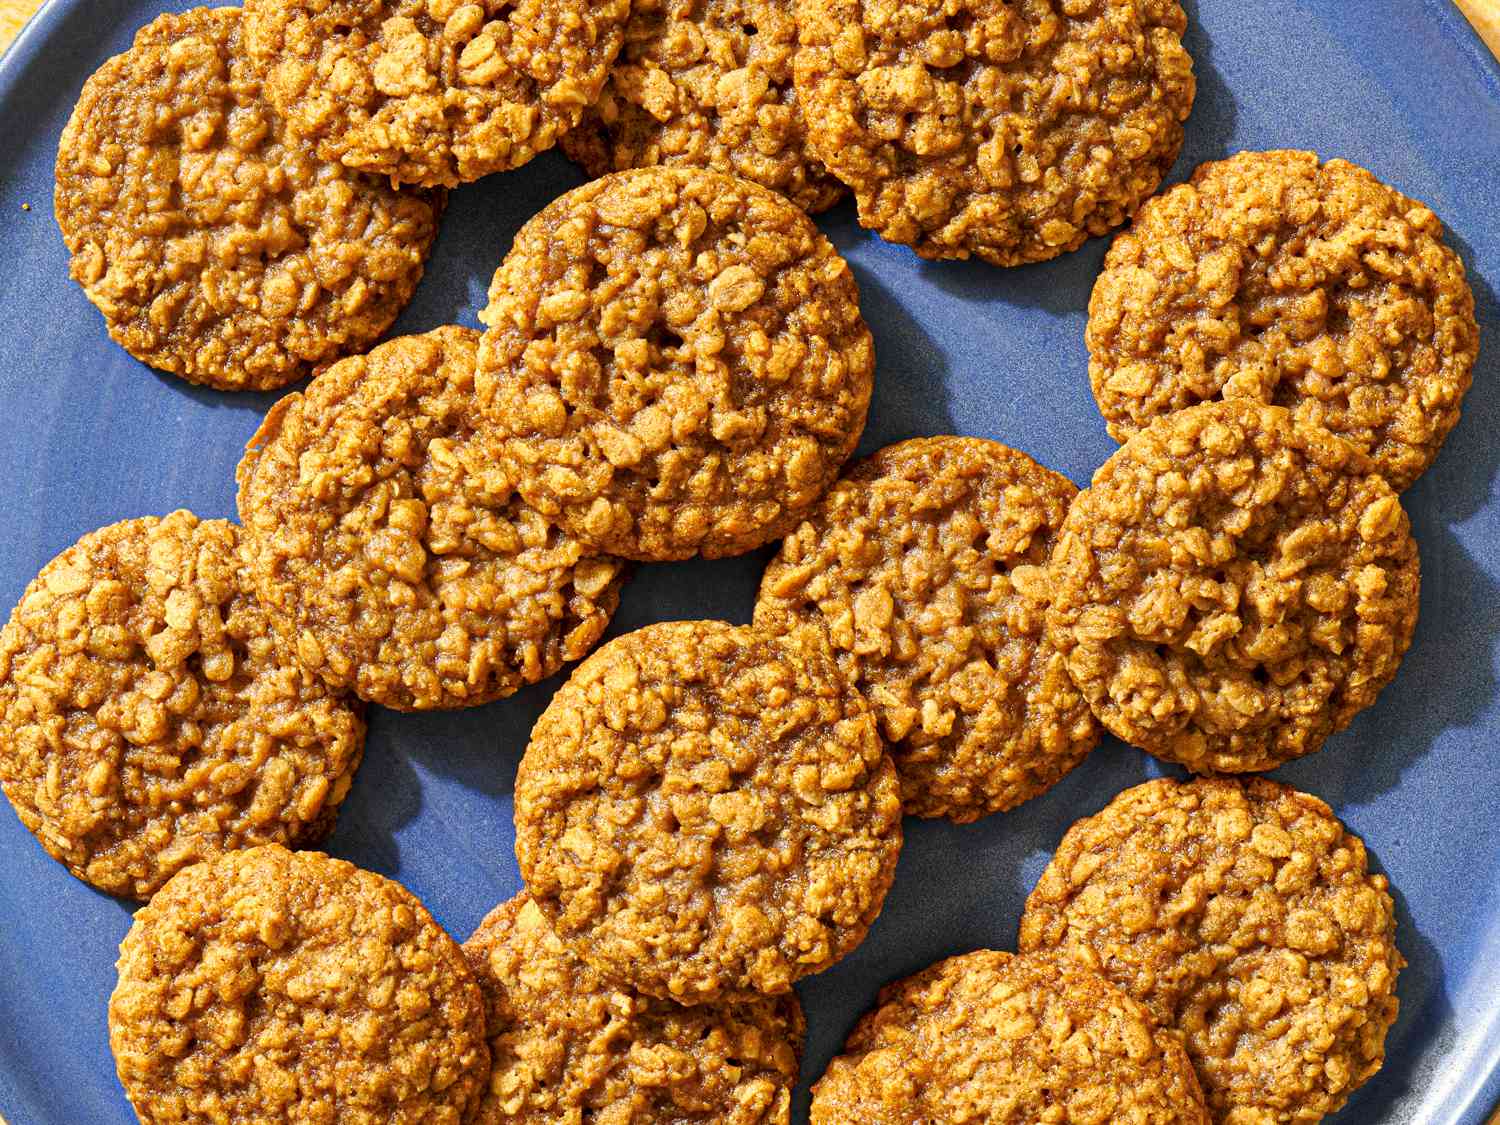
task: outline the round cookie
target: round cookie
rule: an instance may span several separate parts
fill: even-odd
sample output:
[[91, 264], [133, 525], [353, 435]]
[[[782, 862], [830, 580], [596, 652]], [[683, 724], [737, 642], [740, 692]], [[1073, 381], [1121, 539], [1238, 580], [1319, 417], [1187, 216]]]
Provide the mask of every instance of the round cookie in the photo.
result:
[[811, 625], [825, 627], [842, 671], [875, 711], [896, 762], [907, 813], [964, 822], [1017, 805], [1049, 788], [1086, 756], [1099, 737], [1089, 706], [1068, 677], [1062, 657], [1043, 636], [1047, 558], [1076, 489], [1069, 481], [1014, 450], [985, 439], [944, 436], [915, 439], [887, 447], [855, 466], [785, 540], [764, 575], [755, 609], [756, 626], [777, 631]]
[[583, 656], [601, 636], [618, 602], [625, 564], [585, 548], [519, 499], [511, 479], [496, 464], [476, 406], [474, 359], [478, 332], [446, 326], [423, 335], [400, 337], [332, 366], [301, 394], [284, 397], [268, 414], [239, 465], [239, 507], [259, 596], [277, 633], [308, 669], [368, 700], [405, 711], [471, 706], [501, 698]]
[[891, 241], [909, 244], [922, 258], [981, 258], [1001, 267], [1050, 259], [1118, 226], [1154, 191], [1177, 155], [1195, 92], [1192, 62], [1180, 42], [1187, 20], [1177, 0], [1083, 0], [1066, 4], [1012, 3], [1006, 0], [796, 0], [800, 47], [794, 63], [795, 82], [814, 152], [855, 192], [860, 223]]
[[649, 561], [741, 554], [784, 534], [833, 481], [862, 432], [872, 387], [874, 355], [851, 270], [806, 215], [780, 195], [745, 181], [703, 170], [652, 168], [616, 173], [558, 198], [523, 227], [491, 286], [478, 369], [493, 382], [492, 415], [503, 437], [502, 455], [524, 498], [582, 539], [616, 555]]
[[568, 1125], [580, 1121], [607, 1121], [615, 1125], [789, 1125], [792, 1092], [797, 1080], [805, 1022], [795, 993], [732, 1004], [686, 1007], [669, 1000], [645, 998], [612, 986], [566, 951], [537, 907], [523, 894], [493, 909], [463, 948], [485, 997], [493, 1073], [473, 1125]]
[[538, 720], [517, 774], [515, 795], [516, 853], [528, 892], [567, 946], [607, 978], [649, 995], [692, 1004], [784, 993], [801, 977], [827, 968], [854, 948], [874, 921], [893, 878], [902, 837], [899, 783], [867, 707], [839, 676], [832, 654], [810, 633], [779, 638], [719, 621], [654, 624], [611, 641], [577, 668]]
[[179, 869], [229, 850], [267, 843], [309, 844], [329, 833], [362, 756], [365, 724], [357, 707], [275, 652], [264, 615], [251, 594], [235, 525], [178, 511], [165, 517], [132, 519], [92, 532], [49, 563], [29, 585], [0, 635], [0, 782], [23, 824], [77, 877], [106, 892], [146, 899]]
[[1110, 248], [1090, 301], [1087, 335], [1092, 388], [1113, 437], [1122, 442], [1157, 417], [1203, 400], [1238, 396], [1288, 407], [1300, 420], [1320, 424], [1370, 455], [1375, 466], [1400, 492], [1428, 467], [1458, 419], [1479, 346], [1473, 299], [1460, 257], [1442, 242], [1442, 224], [1430, 210], [1342, 159], [1321, 164], [1312, 151], [1249, 152], [1198, 167], [1191, 180], [1144, 204], [1135, 222]]
[[630, 0], [249, 0], [246, 6], [248, 48], [268, 69], [266, 96], [295, 133], [316, 143], [320, 156], [397, 182], [449, 187], [521, 165], [552, 146], [596, 98], [621, 44]]
[[110, 1042], [120, 1080], [139, 1118], [148, 1124], [275, 1120], [300, 1125], [337, 1121], [355, 1125], [457, 1125], [470, 1119], [489, 1073], [483, 998], [461, 951], [411, 893], [392, 881], [319, 853], [293, 853], [271, 845], [230, 853], [178, 873], [137, 915], [121, 946], [116, 987], [109, 1001]]
[[1159, 419], [1116, 451], [1072, 505], [1049, 564], [1048, 638], [1065, 657], [1069, 673], [1105, 727], [1125, 741], [1198, 772], [1260, 772], [1311, 752], [1371, 703], [1395, 674], [1412, 636], [1418, 612], [1420, 565], [1408, 518], [1393, 490], [1362, 454], [1321, 428], [1300, 423], [1286, 410], [1241, 398], [1205, 403]]
[[840, 198], [846, 189], [807, 148], [805, 127], [792, 83], [792, 60], [797, 38], [791, 0], [637, 0], [625, 29], [625, 44], [598, 101], [561, 141], [561, 148], [594, 178], [622, 169], [662, 165], [709, 168], [738, 176], [779, 192], [808, 212], [824, 211]]
[[1063, 958], [1045, 955], [1022, 956], [984, 950], [946, 959], [880, 990], [878, 1009], [863, 1016], [812, 1092], [811, 1125], [908, 1125], [913, 1122], [986, 1122], [995, 1125], [1124, 1125], [1208, 1125], [1209, 1119], [1192, 1067], [1175, 1036], [1159, 1029], [1145, 1009], [1099, 976]]
[[56, 167], [55, 212], [71, 257], [71, 274], [103, 314], [112, 338], [140, 361], [193, 382], [228, 390], [268, 390], [298, 379], [341, 355], [361, 350], [386, 329], [409, 300], [436, 232], [440, 196], [399, 191], [318, 158], [310, 146], [287, 135], [280, 120], [262, 103], [260, 70], [241, 55], [240, 12], [235, 8], [200, 8], [161, 16], [138, 33], [132, 49], [107, 61], [87, 81], [60, 141]]
[[1097, 969], [1180, 1034], [1196, 1068], [1215, 1121], [1233, 1125], [1314, 1122], [1337, 1108], [1382, 1065], [1385, 1035], [1397, 1015], [1396, 976], [1405, 963], [1394, 942], [1394, 909], [1385, 877], [1368, 873], [1365, 849], [1321, 800], [1265, 779], [1154, 780], [1121, 793], [1101, 812], [1072, 826], [1027, 902], [1020, 929], [1020, 949], [1062, 951]]

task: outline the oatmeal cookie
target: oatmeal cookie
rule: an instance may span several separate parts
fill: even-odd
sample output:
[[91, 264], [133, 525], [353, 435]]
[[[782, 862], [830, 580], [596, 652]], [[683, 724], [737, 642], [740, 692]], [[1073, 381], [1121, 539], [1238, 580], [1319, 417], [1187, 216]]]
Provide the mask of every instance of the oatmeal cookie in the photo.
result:
[[1383, 1063], [1385, 1035], [1397, 1015], [1396, 977], [1405, 963], [1394, 942], [1394, 908], [1385, 877], [1368, 873], [1365, 848], [1319, 799], [1265, 779], [1154, 780], [1121, 793], [1101, 812], [1072, 826], [1027, 902], [1020, 931], [1020, 949], [1063, 951], [1101, 972], [1180, 1034], [1198, 1073], [1215, 1121], [1235, 1125], [1314, 1122], [1339, 1108]]
[[239, 507], [258, 592], [270, 620], [287, 647], [330, 684], [399, 710], [463, 707], [488, 702], [555, 673], [566, 661], [580, 659], [599, 639], [617, 605], [626, 564], [585, 548], [519, 499], [510, 478], [495, 463], [475, 406], [474, 361], [478, 332], [447, 327], [388, 341], [364, 356], [346, 358], [316, 379], [303, 394], [284, 397], [268, 414], [239, 465]]
[[808, 150], [791, 74], [796, 32], [791, 0], [636, 0], [625, 30], [625, 44], [597, 103], [561, 141], [564, 152], [596, 177], [618, 170], [659, 165], [709, 168], [733, 174], [779, 192], [810, 213], [826, 209], [840, 198], [845, 189]]
[[485, 997], [493, 1072], [474, 1125], [568, 1125], [581, 1121], [606, 1121], [614, 1125], [789, 1125], [792, 1090], [797, 1080], [805, 1022], [795, 993], [732, 1004], [686, 1007], [669, 1000], [645, 998], [612, 986], [566, 951], [537, 907], [523, 893], [493, 910], [463, 948]]
[[1322, 165], [1312, 151], [1249, 152], [1198, 167], [1191, 180], [1146, 203], [1133, 226], [1114, 241], [1090, 300], [1087, 334], [1092, 388], [1113, 437], [1122, 442], [1157, 417], [1203, 400], [1238, 396], [1287, 407], [1301, 420], [1320, 424], [1365, 452], [1399, 492], [1427, 469], [1458, 419], [1479, 346], [1473, 298], [1460, 257], [1442, 242], [1442, 224], [1429, 209], [1380, 182], [1364, 169], [1337, 158]]
[[120, 1080], [142, 1123], [286, 1122], [290, 1125], [457, 1125], [470, 1119], [489, 1072], [483, 998], [461, 951], [410, 892], [394, 882], [317, 852], [295, 853], [272, 844], [226, 855], [181, 871], [139, 913], [121, 945], [116, 987], [109, 1001], [110, 1040]]
[[763, 579], [755, 610], [755, 624], [777, 632], [809, 625], [826, 627], [841, 669], [877, 713], [897, 764], [907, 813], [964, 822], [1014, 806], [1046, 790], [1077, 764], [1098, 741], [1098, 728], [1086, 702], [1068, 677], [1062, 657], [1043, 636], [1047, 559], [1076, 487], [1025, 455], [990, 440], [947, 436], [916, 439], [887, 447], [854, 467], [786, 539]]
[[862, 433], [872, 387], [874, 355], [851, 270], [805, 215], [780, 195], [743, 180], [704, 170], [653, 168], [616, 173], [561, 196], [523, 227], [491, 286], [478, 368], [494, 381], [493, 414], [502, 428], [504, 460], [526, 500], [602, 551], [649, 561], [741, 554], [784, 534], [832, 482]]
[[266, 96], [296, 134], [312, 141], [322, 157], [396, 182], [449, 187], [519, 166], [555, 144], [599, 94], [609, 66], [621, 47], [628, 0], [250, 0], [245, 6], [247, 47], [268, 69]]
[[1288, 411], [1241, 398], [1205, 403], [1159, 419], [1113, 454], [1073, 503], [1050, 561], [1047, 634], [1103, 725], [1127, 742], [1198, 772], [1260, 771], [1312, 752], [1369, 704], [1393, 677], [1412, 638], [1418, 611], [1419, 558], [1400, 499], [1361, 453], [1319, 427], [1298, 422]]
[[1050, 259], [1118, 226], [1154, 191], [1177, 155], [1196, 89], [1191, 60], [1181, 43], [1187, 19], [1177, 0], [1026, 0], [796, 0], [800, 46], [793, 69], [814, 152], [855, 192], [861, 224], [927, 258], [979, 258], [1003, 266]]
[[881, 990], [877, 1009], [863, 1017], [812, 1092], [811, 1125], [909, 1125], [914, 1122], [983, 1122], [999, 1125], [1208, 1125], [1209, 1117], [1187, 1056], [1174, 1036], [1160, 1030], [1145, 1009], [1098, 975], [1064, 958], [1048, 955], [1019, 956], [985, 950], [947, 959]]
[[262, 103], [260, 70], [241, 54], [239, 9], [201, 8], [161, 16], [139, 32], [130, 50], [109, 60], [88, 80], [62, 136], [56, 164], [55, 212], [70, 254], [72, 275], [105, 317], [111, 337], [138, 360], [187, 380], [227, 390], [265, 390], [282, 386], [378, 338], [406, 304], [419, 280], [435, 233], [442, 198], [433, 193], [401, 192], [318, 158], [309, 145], [288, 135], [279, 118]]
[[838, 673], [832, 654], [810, 632], [778, 638], [715, 621], [654, 624], [611, 641], [578, 667], [536, 724], [515, 787], [516, 853], [529, 894], [573, 952], [608, 978], [649, 995], [695, 1004], [787, 992], [797, 978], [825, 969], [853, 949], [873, 922], [892, 880], [902, 838], [899, 782], [868, 709]]
[[308, 844], [329, 833], [362, 755], [365, 725], [356, 705], [329, 692], [318, 679], [277, 656], [250, 586], [235, 525], [178, 511], [165, 517], [127, 520], [90, 533], [47, 565], [29, 585], [0, 636], [0, 782], [23, 824], [77, 877], [109, 893], [148, 899], [176, 870], [226, 851], [265, 843]]

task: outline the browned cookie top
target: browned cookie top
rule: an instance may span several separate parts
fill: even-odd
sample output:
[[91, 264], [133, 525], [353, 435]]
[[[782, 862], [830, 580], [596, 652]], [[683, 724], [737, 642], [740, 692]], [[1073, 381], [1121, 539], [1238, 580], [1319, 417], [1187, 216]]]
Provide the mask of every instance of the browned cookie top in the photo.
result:
[[105, 316], [111, 336], [137, 359], [192, 381], [228, 390], [276, 388], [378, 338], [411, 297], [435, 233], [439, 199], [430, 193], [403, 193], [318, 158], [309, 144], [288, 136], [279, 118], [263, 103], [259, 68], [241, 55], [239, 8], [200, 8], [161, 16], [139, 32], [132, 49], [109, 60], [87, 81], [59, 144], [54, 209], [72, 259], [71, 274]]
[[120, 1079], [138, 1115], [146, 1124], [285, 1121], [291, 1125], [459, 1125], [471, 1119], [489, 1072], [482, 996], [461, 951], [414, 896], [394, 882], [317, 852], [293, 853], [272, 845], [231, 853], [181, 871], [139, 912], [121, 946], [118, 982], [109, 1002], [110, 1041]]
[[286, 396], [269, 413], [239, 466], [239, 505], [258, 593], [279, 636], [308, 668], [369, 700], [404, 710], [470, 706], [493, 700], [555, 673], [564, 662], [582, 657], [602, 634], [618, 602], [625, 564], [587, 549], [520, 500], [478, 424], [473, 365], [478, 332], [447, 326], [426, 334], [397, 338], [330, 368], [299, 395]]
[[872, 385], [874, 351], [849, 267], [803, 213], [783, 197], [746, 181], [703, 170], [653, 168], [618, 173], [582, 186], [555, 201], [523, 227], [491, 286], [478, 365], [494, 382], [493, 414], [503, 431], [505, 464], [527, 500], [600, 549], [644, 561], [740, 554], [782, 535], [831, 483], [862, 433]]
[[1105, 726], [1126, 741], [1199, 772], [1261, 771], [1313, 751], [1372, 702], [1394, 675], [1411, 639], [1418, 611], [1419, 560], [1409, 521], [1395, 493], [1365, 457], [1323, 429], [1298, 422], [1288, 411], [1242, 398], [1205, 403], [1159, 419], [1113, 454], [1072, 506], [1049, 564], [1048, 637], [1065, 656], [1070, 674]]
[[360, 760], [365, 728], [358, 709], [274, 651], [264, 615], [252, 597], [235, 525], [179, 511], [165, 517], [128, 520], [90, 533], [49, 563], [28, 587], [0, 636], [0, 782], [23, 823], [74, 875], [110, 893], [148, 899], [178, 869], [228, 850], [266, 843], [307, 844], [329, 832]]
[[534, 903], [523, 894], [493, 909], [463, 948], [485, 997], [493, 1072], [474, 1125], [568, 1125], [592, 1121], [620, 1125], [789, 1125], [792, 1089], [797, 1079], [805, 1022], [795, 993], [743, 1002], [686, 1007], [669, 1000], [646, 998], [613, 986], [565, 950]]
[[1288, 407], [1300, 419], [1321, 424], [1365, 452], [1399, 492], [1426, 469], [1458, 419], [1478, 349], [1474, 302], [1460, 258], [1442, 242], [1442, 224], [1429, 209], [1377, 180], [1367, 171], [1337, 158], [1321, 165], [1312, 151], [1249, 152], [1198, 167], [1191, 181], [1147, 202], [1133, 226], [1114, 241], [1092, 294], [1087, 332], [1093, 390], [1113, 436], [1122, 441], [1156, 417], [1208, 398], [1244, 397]]
[[946, 959], [881, 990], [877, 1009], [863, 1017], [812, 1092], [811, 1125], [911, 1125], [916, 1122], [983, 1122], [1004, 1125], [1208, 1125], [1209, 1117], [1189, 1060], [1175, 1037], [1158, 1029], [1147, 1010], [1095, 973], [1058, 956], [1020, 956], [984, 950]]
[[917, 439], [890, 446], [855, 466], [788, 537], [765, 573], [755, 609], [756, 625], [778, 631], [806, 625], [826, 627], [841, 669], [875, 710], [895, 758], [907, 813], [966, 821], [1019, 804], [1048, 788], [1084, 757], [1098, 740], [1098, 729], [1086, 702], [1067, 676], [1062, 657], [1044, 637], [1045, 564], [1076, 487], [1017, 451], [984, 439], [945, 436]]
[[809, 633], [779, 638], [720, 622], [700, 621], [655, 624], [611, 641], [578, 667], [537, 723], [515, 780], [516, 855], [529, 893], [571, 950], [610, 979], [651, 995], [691, 1004], [783, 993], [801, 976], [821, 971], [855, 948], [878, 913], [894, 873], [902, 838], [899, 784], [868, 709], [840, 677], [831, 653]]
[[861, 224], [932, 259], [978, 256], [999, 266], [1050, 259], [1124, 222], [1159, 183], [1177, 154], [1195, 91], [1192, 64], [1180, 41], [1187, 19], [1175, 0], [796, 0], [800, 42], [794, 77], [815, 153], [855, 192]]
[[1198, 1072], [1215, 1121], [1233, 1125], [1314, 1122], [1338, 1109], [1383, 1063], [1385, 1034], [1397, 1015], [1396, 976], [1405, 963], [1394, 943], [1394, 912], [1386, 878], [1368, 873], [1365, 849], [1321, 800], [1264, 779], [1155, 780], [1123, 792], [1101, 812], [1071, 827], [1026, 905], [1019, 940], [1021, 950], [1055, 949], [1080, 959], [1146, 1005], [1158, 1021], [1179, 1031]]
[[621, 46], [627, 0], [251, 0], [246, 4], [247, 44], [269, 69], [265, 92], [293, 131], [315, 143], [322, 157], [405, 183], [452, 186], [520, 165], [552, 146], [598, 95], [609, 65]]
[[792, 58], [797, 39], [791, 0], [637, 0], [625, 29], [625, 44], [597, 103], [562, 141], [563, 150], [595, 177], [617, 170], [658, 165], [706, 167], [742, 177], [782, 193], [810, 213], [830, 207], [845, 190], [806, 146], [805, 129], [792, 82]]

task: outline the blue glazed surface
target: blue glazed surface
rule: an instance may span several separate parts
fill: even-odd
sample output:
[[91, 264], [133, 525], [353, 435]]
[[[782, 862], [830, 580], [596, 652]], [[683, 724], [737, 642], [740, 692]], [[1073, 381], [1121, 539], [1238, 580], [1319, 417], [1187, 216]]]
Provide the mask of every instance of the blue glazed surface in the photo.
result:
[[[1500, 502], [1494, 481], [1500, 457], [1500, 303], [1500, 71], [1446, 0], [1187, 0], [1200, 91], [1173, 183], [1199, 163], [1245, 148], [1302, 147], [1352, 159], [1432, 206], [1446, 221], [1475, 287], [1484, 345], [1464, 417], [1435, 466], [1406, 496], [1424, 561], [1421, 620], [1411, 655], [1377, 704], [1317, 754], [1276, 774], [1326, 799], [1364, 840], [1395, 888], [1406, 969], [1385, 1068], [1334, 1121], [1478, 1125], [1500, 1094], [1500, 669]], [[36, 569], [86, 531], [124, 517], [189, 507], [203, 516], [233, 516], [233, 466], [272, 396], [223, 396], [150, 372], [110, 343], [97, 313], [70, 280], [51, 205], [55, 142], [85, 76], [159, 11], [159, 0], [51, 0], [0, 66], [0, 604], [12, 605]], [[1054, 263], [1005, 271], [974, 263], [927, 264], [860, 231], [847, 204], [820, 221], [854, 266], [880, 359], [865, 450], [916, 434], [955, 432], [1000, 438], [1082, 483], [1113, 448], [1088, 392], [1082, 334], [1088, 295], [1106, 246], [1101, 239]], [[473, 712], [416, 718], [374, 710], [366, 760], [329, 850], [409, 885], [460, 940], [519, 883], [512, 852], [511, 787], [528, 731], [555, 684]], [[131, 1122], [108, 1052], [105, 1005], [129, 906], [89, 890], [47, 857], [6, 807], [0, 810], [0, 1113], [15, 1125]], [[1109, 742], [1053, 792], [1015, 811], [965, 827], [911, 821], [895, 888], [867, 942], [845, 962], [801, 987], [811, 1024], [804, 1078], [815, 1079], [882, 983], [961, 950], [1012, 946], [1023, 898], [1067, 825], [1158, 769], [1140, 753]], [[420, 331], [450, 321], [473, 324], [490, 276], [521, 222], [581, 177], [552, 154], [519, 171], [455, 191], [427, 277], [397, 330]], [[614, 632], [669, 618], [747, 618], [764, 553], [746, 559], [642, 568], [626, 591]]]

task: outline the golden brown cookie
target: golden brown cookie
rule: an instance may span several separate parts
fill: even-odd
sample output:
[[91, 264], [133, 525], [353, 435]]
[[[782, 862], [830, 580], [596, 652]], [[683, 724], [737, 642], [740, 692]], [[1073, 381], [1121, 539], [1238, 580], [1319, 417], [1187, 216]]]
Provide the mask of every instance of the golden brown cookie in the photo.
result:
[[808, 626], [825, 628], [843, 672], [875, 710], [895, 758], [907, 813], [964, 822], [1015, 806], [1046, 790], [1077, 764], [1098, 741], [1098, 728], [1085, 700], [1068, 678], [1063, 659], [1043, 635], [1047, 559], [1076, 487], [1017, 451], [984, 439], [944, 436], [915, 439], [890, 446], [856, 465], [786, 539], [765, 572], [755, 609], [756, 626], [776, 631]]
[[1069, 673], [1106, 728], [1133, 745], [1199, 772], [1262, 771], [1311, 752], [1368, 706], [1395, 674], [1411, 640], [1418, 612], [1420, 568], [1416, 544], [1398, 497], [1363, 455], [1325, 430], [1297, 421], [1287, 410], [1239, 398], [1205, 403], [1159, 419], [1115, 452], [1073, 504], [1050, 561], [1047, 637], [1065, 656]]
[[661, 165], [709, 168], [748, 179], [783, 194], [810, 213], [827, 209], [846, 189], [807, 148], [805, 128], [792, 81], [792, 58], [797, 42], [792, 0], [636, 0], [625, 29], [625, 44], [598, 101], [561, 141], [562, 150], [595, 177], [623, 169]]
[[1121, 793], [1101, 812], [1072, 826], [1027, 902], [1020, 932], [1020, 949], [1069, 953], [1145, 1004], [1159, 1022], [1178, 1030], [1196, 1067], [1215, 1121], [1233, 1125], [1315, 1122], [1335, 1110], [1382, 1066], [1385, 1035], [1397, 1015], [1396, 976], [1405, 963], [1394, 942], [1394, 909], [1385, 877], [1368, 873], [1365, 846], [1316, 798], [1265, 779], [1154, 780]]
[[1122, 442], [1157, 417], [1203, 400], [1238, 396], [1287, 407], [1301, 420], [1322, 425], [1366, 453], [1399, 492], [1426, 470], [1458, 419], [1479, 346], [1473, 299], [1459, 256], [1442, 242], [1442, 224], [1429, 209], [1382, 183], [1366, 170], [1337, 158], [1322, 165], [1312, 151], [1247, 152], [1198, 167], [1191, 180], [1146, 203], [1132, 227], [1114, 240], [1091, 298], [1087, 334], [1092, 388], [1113, 437]]
[[277, 388], [375, 340], [410, 300], [436, 232], [440, 195], [399, 191], [318, 158], [309, 144], [292, 138], [262, 99], [260, 70], [242, 55], [239, 8], [200, 8], [161, 16], [139, 32], [130, 50], [109, 60], [88, 80], [60, 141], [56, 167], [55, 212], [71, 257], [71, 273], [105, 317], [111, 337], [140, 361], [188, 380], [227, 390]]
[[520, 500], [480, 426], [473, 369], [478, 332], [459, 326], [387, 341], [366, 355], [345, 359], [314, 380], [304, 394], [285, 396], [268, 414], [239, 465], [239, 506], [257, 590], [272, 624], [288, 648], [330, 684], [401, 711], [470, 706], [501, 698], [583, 656], [601, 636], [618, 602], [626, 564], [586, 549]]
[[491, 286], [479, 359], [480, 375], [494, 382], [492, 412], [502, 433], [504, 462], [525, 499], [600, 550], [645, 561], [741, 554], [783, 534], [833, 481], [862, 432], [872, 387], [874, 354], [850, 268], [806, 216], [786, 199], [758, 185], [704, 170], [653, 168], [616, 173], [563, 195], [523, 227]]
[[270, 845], [227, 854], [177, 873], [136, 917], [120, 948], [118, 982], [109, 1002], [110, 1041], [120, 1079], [142, 1123], [277, 1122], [293, 1125], [462, 1125], [475, 1110], [489, 1072], [482, 996], [461, 951], [411, 893], [390, 880], [316, 852], [295, 853]]
[[517, 775], [515, 793], [516, 852], [528, 892], [570, 949], [609, 979], [649, 995], [692, 1004], [784, 993], [801, 977], [828, 967], [856, 947], [874, 920], [891, 883], [902, 838], [899, 784], [869, 710], [840, 677], [832, 655], [810, 632], [781, 638], [719, 621], [654, 624], [609, 642], [577, 668], [538, 720]]
[[630, 0], [249, 0], [245, 7], [248, 50], [268, 67], [267, 97], [296, 134], [315, 143], [321, 157], [402, 183], [453, 186], [521, 165], [553, 145], [597, 97], [610, 64], [619, 50]]
[[812, 1092], [811, 1125], [909, 1125], [913, 1123], [974, 1122], [1007, 1125], [1208, 1125], [1209, 1117], [1187, 1056], [1174, 1036], [1159, 1029], [1145, 1008], [1094, 973], [1061, 957], [982, 950], [947, 959], [881, 990], [877, 1009], [863, 1017]]
[[492, 910], [463, 948], [486, 999], [487, 1027], [494, 1070], [473, 1125], [566, 1125], [593, 1120], [618, 1125], [789, 1125], [792, 1091], [797, 1079], [805, 1022], [796, 993], [738, 1003], [686, 1007], [669, 1000], [645, 998], [612, 986], [565, 950], [536, 906], [523, 893]]
[[1191, 60], [1180, 42], [1187, 20], [1177, 0], [1073, 0], [1062, 4], [1000, 0], [796, 0], [800, 43], [793, 71], [813, 150], [836, 176], [854, 189], [861, 224], [927, 258], [979, 258], [1003, 266], [1050, 259], [1125, 222], [1159, 183], [1178, 153], [1195, 91]]
[[329, 833], [361, 757], [365, 730], [359, 708], [274, 651], [264, 615], [252, 596], [235, 525], [178, 511], [164, 517], [127, 520], [90, 533], [49, 563], [28, 587], [0, 636], [0, 782], [23, 824], [76, 876], [107, 892], [146, 899], [179, 869], [229, 850], [267, 843], [310, 844]]

